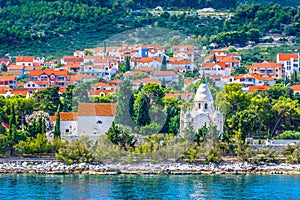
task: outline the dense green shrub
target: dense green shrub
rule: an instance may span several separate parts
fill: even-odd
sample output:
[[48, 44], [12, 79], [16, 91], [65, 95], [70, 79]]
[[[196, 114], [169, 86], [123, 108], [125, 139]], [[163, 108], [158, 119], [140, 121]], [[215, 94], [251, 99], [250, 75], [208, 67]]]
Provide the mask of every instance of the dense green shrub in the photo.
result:
[[296, 164], [300, 162], [300, 148], [299, 144], [295, 145], [287, 145], [287, 146], [284, 150], [283, 149], [281, 153], [285, 156], [287, 157], [287, 162], [289, 163]]
[[28, 137], [25, 141], [21, 141], [17, 144], [14, 147], [17, 152], [21, 154], [44, 154], [52, 152], [53, 148], [52, 145], [46, 137], [46, 135], [44, 134], [37, 134], [37, 136], [35, 137]]
[[77, 163], [87, 162], [91, 162], [95, 160], [94, 159], [92, 147], [92, 142], [87, 136], [83, 136], [79, 139], [74, 140], [68, 144], [64, 147], [60, 148], [58, 153], [56, 154], [56, 158], [59, 160], [63, 161], [68, 164]]
[[290, 131], [285, 131], [285, 132], [276, 137], [276, 139], [300, 139], [300, 132], [296, 131], [294, 131], [288, 130]]

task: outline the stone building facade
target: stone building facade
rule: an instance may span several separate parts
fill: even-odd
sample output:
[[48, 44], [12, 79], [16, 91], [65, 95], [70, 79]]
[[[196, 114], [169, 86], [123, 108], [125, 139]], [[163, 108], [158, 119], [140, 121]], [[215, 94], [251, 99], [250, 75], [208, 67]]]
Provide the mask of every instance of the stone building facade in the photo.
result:
[[214, 108], [213, 102], [213, 98], [210, 91], [208, 87], [205, 83], [205, 82], [200, 85], [194, 98], [194, 103], [193, 108], [185, 112], [183, 110], [181, 111], [180, 124], [180, 135], [184, 135], [185, 130], [189, 125], [190, 124], [196, 132], [199, 128], [204, 127], [205, 123], [208, 126], [216, 126], [217, 131], [221, 133], [223, 132], [223, 116], [219, 111]]

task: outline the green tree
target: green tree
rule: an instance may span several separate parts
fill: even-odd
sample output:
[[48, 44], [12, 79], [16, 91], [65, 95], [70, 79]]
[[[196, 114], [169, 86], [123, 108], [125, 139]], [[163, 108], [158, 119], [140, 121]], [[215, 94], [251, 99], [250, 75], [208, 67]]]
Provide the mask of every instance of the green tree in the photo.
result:
[[150, 122], [149, 110], [150, 108], [150, 101], [148, 97], [140, 92], [136, 95], [134, 102], [134, 120], [137, 125], [142, 126], [148, 125]]
[[130, 57], [128, 57], [130, 56], [126, 57], [125, 68], [125, 72], [128, 71], [130, 71], [130, 67], [131, 69], [130, 64]]
[[61, 105], [59, 93], [59, 87], [57, 86], [53, 86], [55, 87], [51, 87], [44, 90], [42, 90], [34, 94], [33, 98], [34, 98], [35, 103], [34, 108], [35, 106], [36, 110], [42, 110], [49, 113], [50, 115], [54, 115], [54, 114], [57, 109], [58, 105]]
[[243, 142], [246, 139], [244, 138], [253, 136], [260, 132], [263, 126], [262, 121], [257, 113], [253, 110], [247, 109], [249, 110], [238, 111], [240, 112], [235, 113], [232, 117], [227, 120], [228, 124], [229, 127], [234, 134], [236, 134], [240, 133], [239, 137]]
[[134, 100], [133, 96], [131, 83], [129, 80], [124, 80], [120, 86], [120, 89], [118, 90], [117, 99], [117, 107], [115, 121], [116, 124], [120, 124], [132, 127], [135, 125], [132, 119], [133, 117], [133, 106]]
[[162, 62], [161, 66], [160, 71], [166, 71], [167, 69], [167, 60], [166, 56], [163, 56]]
[[289, 129], [295, 130], [299, 125], [300, 110], [298, 107], [298, 102], [295, 100], [290, 99], [290, 98], [281, 97], [277, 100], [273, 100], [274, 102], [272, 108], [273, 113], [274, 111], [274, 116], [276, 120], [276, 121], [273, 128], [271, 133], [271, 137], [272, 137], [276, 134], [276, 130], [278, 130], [278, 128], [282, 130], [291, 130]]
[[164, 97], [165, 93], [164, 89], [158, 84], [156, 83], [148, 83], [142, 88], [142, 92], [148, 96], [150, 98], [151, 104], [154, 103], [154, 102], [162, 105], [162, 98]]
[[197, 144], [199, 147], [201, 143], [203, 143], [209, 132], [209, 129], [206, 124], [203, 124], [205, 125], [198, 129], [198, 130], [195, 134], [195, 136], [194, 140]]
[[118, 145], [126, 151], [131, 147], [134, 147], [136, 141], [133, 135], [128, 133], [128, 131], [121, 127], [115, 124], [115, 122], [113, 122], [111, 126], [107, 132], [106, 133], [106, 134], [111, 142], [116, 145]]
[[59, 105], [56, 113], [56, 120], [55, 125], [54, 129], [55, 128], [53, 133], [54, 137], [56, 137], [61, 138], [60, 123], [60, 107]]
[[2, 63], [1, 70], [1, 72], [7, 72], [7, 65], [4, 63]]
[[74, 88], [75, 88], [73, 84], [69, 84], [66, 88], [66, 92], [63, 95], [63, 107], [62, 111], [65, 112], [71, 112], [73, 109], [73, 96]]

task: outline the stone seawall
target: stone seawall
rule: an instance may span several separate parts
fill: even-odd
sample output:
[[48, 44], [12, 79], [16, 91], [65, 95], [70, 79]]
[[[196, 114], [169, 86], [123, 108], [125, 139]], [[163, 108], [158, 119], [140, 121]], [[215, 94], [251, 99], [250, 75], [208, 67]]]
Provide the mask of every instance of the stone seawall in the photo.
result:
[[24, 160], [22, 161], [0, 161], [0, 173], [16, 173], [39, 174], [93, 174], [106, 175], [129, 174], [300, 174], [300, 165], [282, 164], [278, 165], [274, 164], [256, 165], [245, 162], [243, 163], [227, 163], [202, 165], [183, 163], [161, 163], [155, 164], [149, 163], [127, 164], [97, 164], [83, 163], [68, 165], [55, 160], [45, 161], [36, 161]]

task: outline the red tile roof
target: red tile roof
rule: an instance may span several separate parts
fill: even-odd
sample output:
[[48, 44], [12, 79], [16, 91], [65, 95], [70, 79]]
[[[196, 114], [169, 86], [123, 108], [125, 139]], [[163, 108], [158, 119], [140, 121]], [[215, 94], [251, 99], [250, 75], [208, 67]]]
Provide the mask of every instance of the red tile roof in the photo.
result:
[[248, 91], [250, 93], [252, 93], [256, 91], [263, 91], [271, 87], [267, 85], [263, 85], [265, 86], [249, 86]]
[[78, 116], [115, 116], [117, 104], [113, 103], [80, 103], [78, 109]]
[[177, 74], [173, 71], [155, 71], [154, 73], [153, 71], [153, 76], [177, 76]]
[[16, 58], [16, 62], [33, 62], [34, 60], [34, 56], [20, 56]]
[[[60, 112], [60, 120], [63, 121], [77, 121], [77, 113], [75, 112]], [[50, 118], [50, 121], [54, 122], [56, 119], [56, 114], [57, 116], [56, 112], [53, 117], [52, 115]]]
[[289, 88], [292, 89], [294, 91], [300, 91], [300, 84], [296, 85], [294, 85]]
[[16, 77], [17, 76], [0, 76], [0, 81], [4, 81], [17, 80]]
[[298, 60], [299, 59], [299, 55], [297, 54], [278, 54], [279, 56], [279, 60], [282, 61], [287, 61], [291, 60], [292, 57], [294, 60]]
[[269, 62], [264, 62], [262, 63], [253, 63], [252, 66], [247, 66], [247, 68], [252, 69], [259, 68], [257, 69], [262, 68], [268, 68], [277, 69], [275, 68], [281, 69], [282, 67], [283, 66], [279, 63]]
[[194, 64], [192, 62], [185, 60], [180, 60], [178, 61], [173, 61], [168, 63], [169, 65], [173, 65], [174, 63], [174, 65], [183, 64]]
[[34, 70], [30, 71], [29, 77], [30, 76], [39, 76], [44, 74], [49, 76], [53, 74], [53, 75], [58, 76], [66, 76], [68, 75], [68, 71], [66, 70], [60, 70], [50, 69], [48, 68], [44, 70]]

